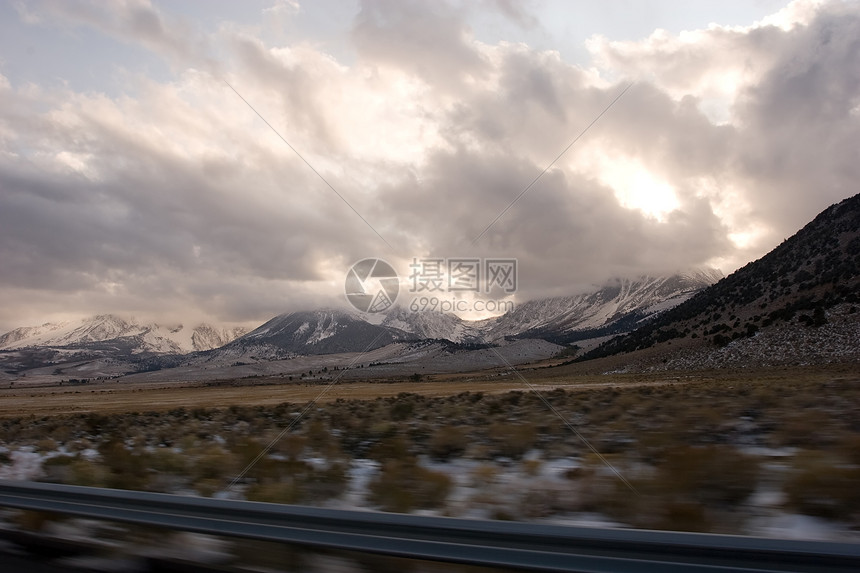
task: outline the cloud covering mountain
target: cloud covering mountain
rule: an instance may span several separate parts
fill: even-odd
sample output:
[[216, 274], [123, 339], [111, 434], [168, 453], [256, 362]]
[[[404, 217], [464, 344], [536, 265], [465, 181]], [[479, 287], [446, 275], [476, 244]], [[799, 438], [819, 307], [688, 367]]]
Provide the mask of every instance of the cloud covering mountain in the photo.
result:
[[[532, 30], [548, 26], [528, 3], [514, 11], [504, 3], [482, 3], [480, 13], [462, 3], [363, 1], [308, 39], [294, 30], [306, 7], [283, 3], [260, 10], [255, 25], [239, 24], [225, 11], [203, 19], [145, 0], [109, 4], [42, 0], [4, 8], [5, 26], [49, 37], [50, 41], [0, 57], [0, 296], [0, 331], [48, 317], [121, 311], [171, 320], [255, 323], [288, 310], [329, 306], [342, 295], [343, 273], [355, 260], [380, 255], [403, 269], [414, 256], [505, 256], [520, 261], [520, 299], [565, 294], [617, 277], [668, 275], [681, 269], [712, 265], [727, 272], [768, 251], [826, 206], [854, 194], [860, 175], [860, 5], [853, 2], [794, 2], [764, 20], [742, 26], [715, 25], [679, 33], [658, 30], [638, 41], [592, 35], [585, 62], [569, 61], [560, 52], [520, 42], [482, 39], [487, 12]], [[33, 80], [19, 71], [53, 52], [81, 51], [80, 72]], [[472, 241], [632, 82], [628, 92], [476, 242]], [[302, 155], [303, 162], [227, 84], [225, 80]], [[97, 88], [81, 80], [87, 70], [101, 78]]]

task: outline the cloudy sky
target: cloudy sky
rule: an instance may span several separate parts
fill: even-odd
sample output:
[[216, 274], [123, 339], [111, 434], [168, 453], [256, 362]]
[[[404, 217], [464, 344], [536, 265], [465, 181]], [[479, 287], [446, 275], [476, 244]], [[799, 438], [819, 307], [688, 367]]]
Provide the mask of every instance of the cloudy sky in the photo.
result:
[[[258, 323], [282, 311], [342, 303], [344, 274], [357, 259], [382, 256], [403, 272], [414, 257], [510, 257], [519, 260], [519, 299], [574, 292], [609, 279], [708, 266], [729, 272], [769, 251], [828, 205], [858, 193], [860, 164], [860, 2], [640, 1], [636, 2], [343, 0], [185, 1], [23, 0], [0, 2], [0, 333], [21, 325], [107, 312], [164, 320]], [[512, 202], [549, 166], [544, 175], [512, 206]], [[560, 155], [599, 116], [599, 120]]]

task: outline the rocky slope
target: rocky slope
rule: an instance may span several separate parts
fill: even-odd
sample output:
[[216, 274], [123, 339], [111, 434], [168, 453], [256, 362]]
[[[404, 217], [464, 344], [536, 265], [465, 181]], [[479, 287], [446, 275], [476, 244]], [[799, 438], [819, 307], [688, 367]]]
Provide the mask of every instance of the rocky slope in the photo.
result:
[[[860, 299], [860, 194], [829, 207], [797, 233], [762, 258], [747, 265], [629, 334], [609, 341], [579, 359], [587, 360], [658, 347], [668, 353], [660, 359], [669, 365], [681, 357], [679, 347], [700, 357], [692, 362], [701, 366], [722, 363], [716, 355], [728, 353], [720, 349], [758, 348], [747, 353], [749, 363], [771, 363], [763, 355], [785, 355], [781, 363], [823, 359], [821, 350], [834, 347], [836, 340], [826, 325], [836, 320], [840, 340], [852, 341], [860, 315], [856, 312]], [[843, 360], [851, 360], [852, 352], [838, 352]], [[838, 359], [832, 352], [826, 352], [828, 362]], [[787, 340], [799, 341], [793, 347]], [[734, 359], [733, 364], [744, 362]]]

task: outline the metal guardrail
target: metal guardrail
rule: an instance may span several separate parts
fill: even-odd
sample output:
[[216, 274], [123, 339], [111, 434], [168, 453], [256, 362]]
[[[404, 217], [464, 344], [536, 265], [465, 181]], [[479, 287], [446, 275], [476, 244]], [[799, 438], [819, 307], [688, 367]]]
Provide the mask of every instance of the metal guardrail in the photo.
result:
[[0, 480], [0, 506], [65, 514], [218, 535], [297, 544], [320, 548], [349, 550], [418, 559], [539, 571], [594, 573], [675, 573], [743, 571], [860, 572], [860, 544], [785, 540], [719, 535], [636, 530], [588, 528], [509, 522], [471, 520], [293, 506], [31, 482]]

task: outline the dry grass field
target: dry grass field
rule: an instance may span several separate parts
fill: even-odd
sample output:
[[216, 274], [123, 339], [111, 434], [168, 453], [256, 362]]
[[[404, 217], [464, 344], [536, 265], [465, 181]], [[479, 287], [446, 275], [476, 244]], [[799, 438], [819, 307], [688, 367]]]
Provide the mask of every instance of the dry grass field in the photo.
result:
[[0, 387], [0, 417], [43, 416], [82, 413], [120, 413], [130, 411], [160, 411], [183, 407], [271, 406], [286, 402], [301, 403], [313, 400], [328, 402], [339, 399], [369, 399], [395, 396], [404, 392], [430, 396], [449, 396], [467, 392], [502, 393], [514, 390], [529, 391], [529, 384], [539, 391], [557, 388], [575, 389], [717, 382], [730, 386], [750, 383], [779, 385], [785, 382], [824, 382], [836, 380], [860, 383], [860, 367], [853, 364], [810, 367], [791, 367], [754, 370], [719, 370], [692, 372], [664, 372], [649, 374], [595, 374], [593, 366], [574, 365], [553, 367], [551, 361], [516, 369], [528, 385], [516, 374], [500, 369], [475, 373], [430, 375], [419, 381], [412, 381], [408, 377], [353, 380], [320, 381], [313, 383], [289, 381], [286, 377], [254, 378], [212, 382], [134, 383], [130, 384], [115, 380], [93, 381], [86, 384], [42, 387]]

